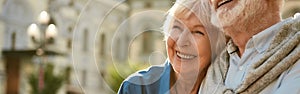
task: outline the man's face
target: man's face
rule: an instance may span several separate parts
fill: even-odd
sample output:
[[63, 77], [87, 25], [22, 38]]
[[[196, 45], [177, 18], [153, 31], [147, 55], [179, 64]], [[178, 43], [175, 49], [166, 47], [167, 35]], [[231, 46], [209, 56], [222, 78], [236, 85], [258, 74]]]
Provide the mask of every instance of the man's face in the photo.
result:
[[212, 7], [212, 12], [213, 12], [211, 20], [213, 24], [223, 29], [230, 28], [235, 27], [233, 26], [238, 26], [242, 25], [247, 24], [248, 21], [258, 19], [260, 19], [254, 16], [261, 15], [262, 15], [264, 8], [267, 8], [267, 1], [265, 0], [210, 0], [210, 4]]

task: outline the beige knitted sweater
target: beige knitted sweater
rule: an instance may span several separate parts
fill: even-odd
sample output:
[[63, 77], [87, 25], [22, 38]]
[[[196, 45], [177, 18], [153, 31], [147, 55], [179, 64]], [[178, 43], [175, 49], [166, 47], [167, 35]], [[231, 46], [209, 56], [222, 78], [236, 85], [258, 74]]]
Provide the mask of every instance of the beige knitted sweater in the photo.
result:
[[[245, 77], [243, 81], [237, 89], [232, 89], [225, 87], [224, 83], [229, 65], [229, 56], [225, 49], [213, 64], [212, 63], [208, 70], [205, 81], [204, 82], [208, 90], [207, 94], [256, 94], [262, 91], [266, 87], [279, 77], [283, 72], [287, 70], [300, 59], [300, 17], [294, 16], [296, 17], [289, 19], [291, 20], [286, 20], [280, 23], [279, 27], [273, 29], [280, 30], [273, 40], [270, 46], [264, 54], [264, 56], [257, 62], [252, 62], [254, 63], [249, 69], [249, 73]], [[233, 45], [228, 45], [231, 46]]]

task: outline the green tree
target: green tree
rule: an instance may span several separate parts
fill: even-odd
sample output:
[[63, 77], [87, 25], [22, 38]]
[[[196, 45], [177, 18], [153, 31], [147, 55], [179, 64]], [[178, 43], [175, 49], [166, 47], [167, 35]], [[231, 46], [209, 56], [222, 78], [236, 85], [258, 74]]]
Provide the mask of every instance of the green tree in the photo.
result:
[[38, 85], [39, 83], [38, 74], [34, 73], [29, 76], [29, 83], [32, 89], [31, 94], [55, 94], [61, 87], [66, 80], [68, 80], [69, 77], [70, 67], [65, 68], [63, 72], [60, 72], [60, 73], [56, 75], [53, 73], [54, 69], [54, 65], [50, 63], [47, 63], [45, 67], [44, 73], [43, 77], [44, 85], [43, 89], [39, 92]]
[[149, 67], [149, 64], [141, 63], [134, 63], [130, 62], [127, 64], [120, 63], [114, 64], [109, 64], [107, 68], [107, 77], [106, 75], [105, 80], [113, 91], [117, 92], [120, 86], [124, 79], [130, 75], [131, 74], [141, 69], [145, 69], [145, 68]]

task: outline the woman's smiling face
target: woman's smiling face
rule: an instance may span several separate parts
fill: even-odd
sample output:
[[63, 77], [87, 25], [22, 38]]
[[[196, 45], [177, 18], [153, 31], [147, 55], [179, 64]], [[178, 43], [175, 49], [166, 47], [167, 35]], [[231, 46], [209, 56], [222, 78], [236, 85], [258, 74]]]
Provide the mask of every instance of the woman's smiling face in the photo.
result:
[[194, 13], [190, 12], [188, 13], [184, 12], [180, 12], [180, 13], [175, 14], [175, 19], [171, 25], [170, 31], [170, 35], [167, 40], [167, 51], [170, 61], [175, 72], [181, 74], [182, 76], [195, 75], [194, 73], [198, 73], [205, 68], [210, 64], [211, 56], [211, 50], [209, 38], [204, 26], [203, 25]]

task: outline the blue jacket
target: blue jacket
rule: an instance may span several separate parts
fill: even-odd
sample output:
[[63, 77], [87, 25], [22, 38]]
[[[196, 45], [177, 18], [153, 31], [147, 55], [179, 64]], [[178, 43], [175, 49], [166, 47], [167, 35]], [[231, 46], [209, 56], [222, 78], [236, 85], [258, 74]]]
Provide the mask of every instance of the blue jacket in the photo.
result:
[[118, 94], [169, 94], [170, 80], [170, 73], [172, 68], [168, 60], [166, 60], [165, 64], [156, 66], [152, 66], [145, 70], [141, 70], [135, 73], [130, 75], [127, 79], [124, 80], [119, 89]]

